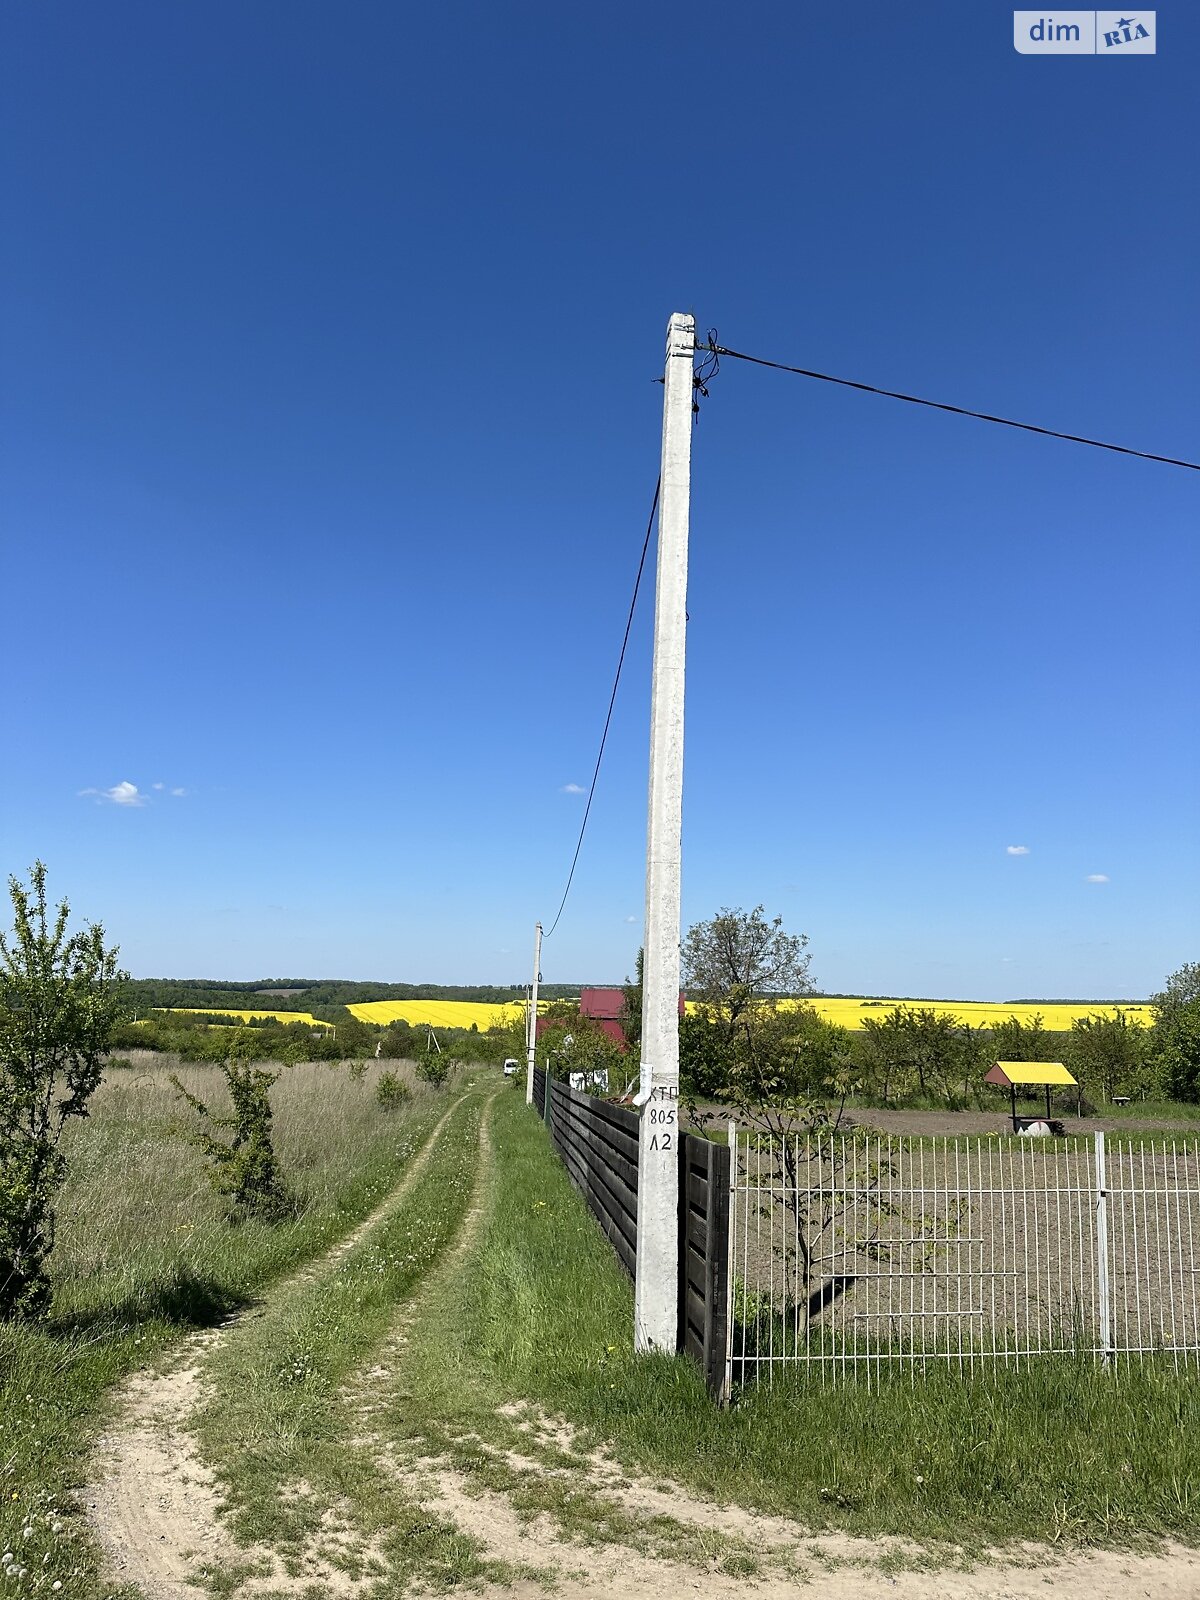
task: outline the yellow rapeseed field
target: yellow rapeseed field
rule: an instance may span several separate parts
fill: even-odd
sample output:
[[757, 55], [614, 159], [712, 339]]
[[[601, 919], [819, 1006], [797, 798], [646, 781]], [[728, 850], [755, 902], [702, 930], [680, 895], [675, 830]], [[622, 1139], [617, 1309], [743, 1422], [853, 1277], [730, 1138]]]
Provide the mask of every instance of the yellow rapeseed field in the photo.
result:
[[502, 1024], [525, 1015], [525, 1006], [522, 1002], [494, 1003], [414, 999], [406, 1000], [367, 1002], [347, 1006], [352, 1015], [365, 1022], [382, 1025], [399, 1019], [412, 1025], [468, 1029], [474, 1024], [483, 1032], [498, 1022]]
[[272, 1018], [286, 1024], [301, 1023], [316, 1027], [331, 1027], [332, 1024], [314, 1018], [311, 1013], [305, 1012], [266, 1010], [236, 1010], [228, 1008], [170, 1008], [160, 1007], [155, 1010], [203, 1016], [237, 1017], [243, 1020]]
[[[853, 1030], [861, 1030], [866, 1019], [881, 1019], [896, 1006], [932, 1010], [937, 1013], [954, 1015], [959, 1022], [978, 1028], [990, 1028], [1014, 1016], [1025, 1025], [1040, 1015], [1046, 1028], [1055, 1031], [1069, 1031], [1074, 1020], [1091, 1015], [1112, 1016], [1117, 1008], [1112, 1005], [1023, 1004], [967, 1001], [942, 1001], [815, 997], [809, 1003], [825, 1020]], [[1152, 1009], [1144, 1004], [1122, 1007], [1132, 1022], [1147, 1026], [1153, 1022]]]
[[[1111, 1004], [1079, 1005], [949, 1001], [817, 997], [808, 1002], [824, 1019], [852, 1030], [861, 1030], [866, 1019], [880, 1019], [897, 1005], [954, 1015], [960, 1022], [978, 1028], [989, 1028], [1012, 1017], [1029, 1024], [1039, 1013], [1047, 1030], [1068, 1032], [1074, 1020], [1091, 1015], [1111, 1016], [1117, 1008]], [[524, 1016], [523, 1002], [496, 1003], [421, 999], [364, 1002], [346, 1007], [357, 1019], [381, 1026], [398, 1019], [415, 1026], [468, 1029], [474, 1024], [481, 1032]], [[196, 1015], [231, 1015], [246, 1019], [272, 1017], [284, 1022], [299, 1022], [320, 1027], [330, 1026], [303, 1012], [245, 1010], [216, 1012], [202, 1008], [161, 1008], [187, 1011]], [[1123, 1007], [1131, 1022], [1148, 1026], [1154, 1021], [1150, 1006], [1135, 1004]], [[696, 1010], [695, 1003], [688, 1001], [688, 1010]]]

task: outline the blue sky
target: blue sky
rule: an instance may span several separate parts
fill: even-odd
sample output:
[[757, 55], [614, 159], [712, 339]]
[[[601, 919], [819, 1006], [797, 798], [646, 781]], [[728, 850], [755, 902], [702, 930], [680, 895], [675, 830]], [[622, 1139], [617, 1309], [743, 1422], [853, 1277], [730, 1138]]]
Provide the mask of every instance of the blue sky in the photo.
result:
[[[990, 4], [549, 6], [13, 2], [3, 21], [7, 709], [0, 865], [19, 872], [38, 855], [81, 914], [104, 921], [135, 974], [524, 982], [534, 919], [554, 916], [589, 780], [657, 467], [664, 327], [679, 308], [734, 348], [1174, 455], [1200, 455], [1196, 391], [1200, 10], [1160, 7], [1158, 55], [1128, 61], [1016, 55], [1010, 10]], [[1142, 996], [1197, 951], [1197, 476], [725, 362], [694, 439], [683, 920], [758, 901], [811, 939], [814, 979], [829, 990], [974, 998]], [[591, 825], [568, 908], [542, 962], [547, 981], [620, 979], [641, 940], [651, 592], [643, 594]]]

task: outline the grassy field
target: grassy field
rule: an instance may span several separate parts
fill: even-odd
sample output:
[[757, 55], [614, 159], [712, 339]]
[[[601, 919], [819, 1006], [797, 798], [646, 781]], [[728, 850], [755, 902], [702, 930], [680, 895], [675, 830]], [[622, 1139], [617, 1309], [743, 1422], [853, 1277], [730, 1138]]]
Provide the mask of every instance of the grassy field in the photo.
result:
[[[211, 1325], [260, 1293], [264, 1286], [317, 1254], [373, 1208], [398, 1178], [446, 1101], [417, 1085], [408, 1067], [380, 1062], [357, 1079], [339, 1064], [289, 1068], [273, 1091], [277, 1147], [296, 1212], [294, 1220], [271, 1228], [251, 1221], [231, 1228], [204, 1175], [200, 1155], [173, 1131], [181, 1119], [181, 1103], [167, 1080], [173, 1063], [141, 1052], [133, 1068], [110, 1071], [93, 1101], [90, 1118], [72, 1127], [66, 1144], [72, 1171], [62, 1199], [53, 1268], [55, 1293], [48, 1321], [28, 1326], [0, 1323], [0, 1551], [17, 1552], [28, 1571], [24, 1591], [90, 1597], [98, 1593], [95, 1550], [79, 1519], [64, 1512], [83, 1480], [85, 1451], [114, 1383], [194, 1328]], [[408, 1109], [383, 1115], [373, 1095], [378, 1074], [387, 1067], [408, 1077], [413, 1089]], [[220, 1103], [218, 1068], [177, 1067], [188, 1088]]]

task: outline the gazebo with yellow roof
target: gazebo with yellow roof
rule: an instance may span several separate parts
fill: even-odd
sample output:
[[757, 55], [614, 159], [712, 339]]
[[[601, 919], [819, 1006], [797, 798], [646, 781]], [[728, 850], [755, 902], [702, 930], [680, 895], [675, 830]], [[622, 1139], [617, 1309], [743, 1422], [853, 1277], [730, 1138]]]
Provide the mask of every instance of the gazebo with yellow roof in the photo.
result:
[[1045, 1120], [1049, 1124], [1051, 1120], [1051, 1091], [1054, 1086], [1076, 1086], [1076, 1080], [1061, 1062], [998, 1061], [985, 1075], [985, 1082], [1010, 1089], [1013, 1132], [1018, 1134], [1022, 1127], [1040, 1118], [1018, 1117], [1016, 1106], [1017, 1088], [1044, 1087], [1046, 1100]]

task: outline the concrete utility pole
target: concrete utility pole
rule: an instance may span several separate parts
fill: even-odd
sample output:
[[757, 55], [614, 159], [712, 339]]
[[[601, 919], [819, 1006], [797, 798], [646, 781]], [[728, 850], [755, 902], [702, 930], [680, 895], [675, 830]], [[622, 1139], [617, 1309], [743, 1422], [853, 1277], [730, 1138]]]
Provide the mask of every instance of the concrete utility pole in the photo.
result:
[[679, 1226], [679, 1130], [678, 1126], [681, 854], [686, 600], [695, 327], [692, 315], [673, 314], [667, 332], [652, 687], [641, 1054], [638, 1218], [635, 1293], [635, 1349], [675, 1351], [678, 1325]]
[[542, 926], [539, 921], [535, 926], [535, 940], [533, 974], [529, 1008], [527, 1019], [527, 1071], [526, 1104], [532, 1106], [534, 1095], [534, 1077], [536, 1046], [536, 1030], [538, 995], [538, 988], [540, 980], [540, 959], [542, 939]]

